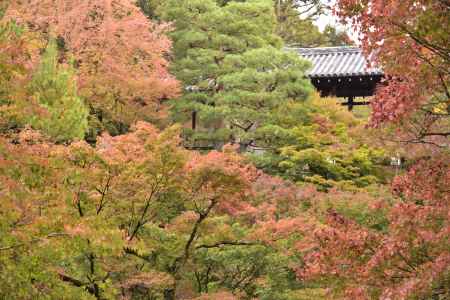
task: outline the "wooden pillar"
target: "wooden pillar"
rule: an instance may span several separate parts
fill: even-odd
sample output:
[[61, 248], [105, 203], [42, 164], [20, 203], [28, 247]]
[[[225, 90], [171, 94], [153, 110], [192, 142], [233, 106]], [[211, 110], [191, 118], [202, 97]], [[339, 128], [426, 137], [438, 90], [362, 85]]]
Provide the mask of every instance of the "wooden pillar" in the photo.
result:
[[354, 96], [349, 96], [347, 104], [349, 112], [350, 111], [352, 111], [354, 104]]
[[195, 130], [196, 129], [197, 113], [196, 111], [192, 111], [192, 130]]

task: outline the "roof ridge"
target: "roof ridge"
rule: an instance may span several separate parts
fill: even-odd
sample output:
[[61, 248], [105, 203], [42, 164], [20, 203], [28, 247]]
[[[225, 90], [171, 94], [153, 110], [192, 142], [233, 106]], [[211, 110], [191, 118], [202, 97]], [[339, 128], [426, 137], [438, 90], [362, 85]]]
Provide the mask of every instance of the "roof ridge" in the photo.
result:
[[312, 47], [302, 47], [290, 46], [286, 46], [286, 48], [307, 49], [316, 49], [325, 48], [323, 49], [332, 48], [358, 48], [359, 50], [359, 47], [354, 45], [344, 45], [340, 46], [330, 46]]
[[362, 53], [362, 49], [358, 47], [354, 46], [339, 46], [335, 47], [327, 47], [307, 48], [288, 48], [286, 49], [294, 50], [300, 53], [301, 54], [320, 54], [341, 53]]
[[366, 57], [361, 49], [355, 46], [339, 46], [337, 47], [303, 48], [284, 48], [288, 51], [294, 51], [304, 58], [308, 60], [312, 63], [312, 68], [307, 73], [308, 76], [313, 77], [327, 77], [350, 76], [364, 76], [383, 75], [382, 68], [370, 66], [369, 61], [371, 59]]

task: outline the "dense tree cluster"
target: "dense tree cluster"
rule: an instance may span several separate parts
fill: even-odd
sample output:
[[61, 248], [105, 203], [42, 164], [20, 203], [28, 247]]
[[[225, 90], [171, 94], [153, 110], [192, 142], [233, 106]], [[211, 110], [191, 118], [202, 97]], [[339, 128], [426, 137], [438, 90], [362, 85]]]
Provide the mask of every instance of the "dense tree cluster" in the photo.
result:
[[336, 12], [342, 18], [350, 22], [360, 31], [363, 47], [367, 53], [373, 52], [377, 53], [377, 59], [383, 66], [390, 79], [385, 86], [380, 89], [372, 105], [374, 112], [372, 116], [372, 123], [377, 126], [387, 121], [396, 121], [398, 126], [406, 129], [404, 140], [421, 141], [439, 144], [442, 137], [444, 145], [449, 135], [449, 101], [450, 97], [449, 86], [450, 53], [448, 32], [450, 28], [450, 17], [448, 13], [450, 5], [447, 1], [387, 1], [363, 1], [344, 0], [338, 1], [339, 7]]
[[264, 0], [243, 2], [233, 1], [221, 5], [212, 0], [206, 1], [182, 1], [174, 0], [164, 2], [158, 9], [163, 20], [173, 23], [174, 31], [169, 34], [174, 39], [174, 63], [172, 67], [174, 74], [184, 83], [186, 91], [183, 96], [175, 101], [173, 111], [174, 119], [181, 122], [190, 120], [192, 111], [197, 119], [198, 126], [194, 132], [185, 132], [195, 140], [205, 140], [214, 143], [238, 142], [244, 148], [256, 143], [254, 133], [255, 129], [263, 128], [273, 124], [273, 117], [281, 101], [303, 102], [307, 100], [312, 89], [304, 74], [308, 64], [298, 58], [296, 54], [283, 51], [281, 39], [275, 34], [276, 20], [272, 3]]
[[74, 60], [78, 70], [78, 84], [82, 95], [91, 112], [91, 137], [94, 138], [99, 131], [107, 130], [113, 134], [124, 133], [129, 125], [139, 119], [151, 120], [155, 122], [166, 114], [162, 102], [178, 94], [178, 82], [167, 71], [168, 63], [166, 57], [172, 43], [164, 34], [168, 27], [167, 23], [158, 25], [146, 18], [142, 12], [130, 0], [101, 2], [80, 0], [81, 1], [12, 1], [6, 13], [6, 18], [28, 25], [30, 31], [37, 32], [46, 40], [50, 36], [56, 38], [62, 61]]
[[[380, 1], [338, 0], [335, 13], [361, 30], [363, 47], [367, 53], [378, 52], [378, 61], [387, 73], [386, 81], [376, 92], [370, 124], [342, 108], [334, 99], [319, 98], [304, 74], [311, 65], [283, 48], [286, 43], [337, 45], [346, 40], [332, 29], [320, 35], [310, 20], [327, 8], [315, 0], [290, 1], [132, 0], [14, 1], [0, 2], [0, 299], [251, 299], [274, 300], [333, 299], [448, 299], [450, 295], [450, 159], [448, 133], [448, 3], [444, 1]], [[187, 150], [200, 141], [218, 148], [202, 152]], [[394, 168], [389, 164], [393, 155], [398, 165]]]
[[387, 82], [378, 89], [372, 105], [373, 110], [371, 124], [376, 127], [391, 127], [384, 133], [390, 138], [406, 144], [410, 166], [406, 173], [395, 177], [392, 183], [392, 192], [400, 201], [389, 205], [381, 202], [378, 209], [386, 210], [388, 225], [385, 231], [372, 230], [331, 210], [327, 221], [328, 227], [317, 232], [316, 237], [318, 248], [306, 256], [305, 265], [300, 268], [299, 276], [326, 276], [335, 281], [331, 286], [348, 298], [367, 299], [445, 299], [449, 297], [450, 268], [449, 195], [450, 173], [449, 138], [449, 79], [448, 68], [449, 40], [448, 27], [450, 19], [448, 12], [450, 7], [448, 1], [365, 1], [341, 0], [336, 8], [336, 14], [360, 30], [362, 44], [367, 53], [377, 53], [377, 62], [382, 65], [387, 75]]
[[270, 174], [274, 174], [295, 182], [313, 182], [321, 189], [326, 190], [335, 186], [343, 188], [363, 187], [378, 182], [385, 182], [387, 174], [383, 169], [386, 164], [386, 153], [391, 152], [376, 145], [371, 145], [370, 141], [360, 136], [368, 134], [362, 121], [356, 118], [341, 105], [332, 99], [322, 99], [317, 96], [312, 100], [300, 105], [286, 103], [280, 110], [280, 114], [274, 116], [280, 125], [261, 129], [256, 131], [260, 141], [261, 150], [247, 155], [257, 167]]

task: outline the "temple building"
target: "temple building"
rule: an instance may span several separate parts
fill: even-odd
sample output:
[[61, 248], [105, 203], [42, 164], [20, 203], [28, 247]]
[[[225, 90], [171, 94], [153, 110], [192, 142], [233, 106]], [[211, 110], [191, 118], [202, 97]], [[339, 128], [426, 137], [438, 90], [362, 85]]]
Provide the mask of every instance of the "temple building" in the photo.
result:
[[307, 48], [288, 48], [287, 50], [295, 51], [304, 58], [308, 60], [312, 63], [312, 67], [307, 74], [313, 84], [323, 97], [330, 96], [347, 99], [343, 104], [347, 106], [350, 111], [356, 105], [366, 105], [370, 102], [364, 101], [357, 101], [358, 98], [373, 96], [377, 84], [380, 83], [384, 75], [382, 70], [369, 64], [370, 58], [366, 59], [359, 47], [343, 46], [341, 47]]

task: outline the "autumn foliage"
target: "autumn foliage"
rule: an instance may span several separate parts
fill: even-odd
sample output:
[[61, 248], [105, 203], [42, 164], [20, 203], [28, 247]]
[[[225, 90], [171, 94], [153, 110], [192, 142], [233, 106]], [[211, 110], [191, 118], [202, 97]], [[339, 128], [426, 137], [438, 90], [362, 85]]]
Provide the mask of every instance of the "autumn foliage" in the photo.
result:
[[376, 53], [375, 63], [382, 66], [388, 80], [378, 91], [373, 102], [372, 124], [378, 126], [387, 121], [401, 122], [409, 134], [403, 139], [414, 140], [423, 140], [446, 144], [444, 137], [448, 137], [449, 92], [449, 75], [448, 70], [450, 65], [448, 35], [450, 26], [449, 5], [447, 1], [381, 1], [339, 0], [335, 9], [336, 14], [345, 22], [349, 22], [359, 31], [362, 45], [366, 53]]
[[[448, 145], [448, 21], [446, 1], [380, 1], [338, 0], [335, 13], [361, 30], [366, 53], [379, 53], [377, 62], [386, 70], [386, 81], [379, 89], [373, 103], [372, 128], [331, 100], [315, 97], [303, 72], [308, 64], [283, 51], [274, 32], [276, 21], [272, 1], [186, 1], [178, 8], [178, 2], [112, 0], [36, 1], [11, 1], [0, 3], [0, 299], [230, 299], [293, 300], [316, 299], [448, 299], [450, 295], [450, 171]], [[201, 107], [200, 111], [228, 122], [215, 122], [213, 130], [201, 127], [207, 135], [215, 131], [233, 133], [231, 144], [200, 151], [186, 150], [186, 129], [168, 118], [165, 100], [176, 100], [182, 85], [198, 91], [194, 100], [186, 89], [181, 101], [185, 108]], [[180, 83], [169, 72], [171, 32], [176, 44], [174, 65]], [[313, 9], [316, 1], [286, 1], [290, 6], [302, 3]], [[218, 123], [242, 127], [222, 131]], [[150, 18], [159, 16], [175, 22], [171, 24]], [[256, 146], [262, 146], [251, 154], [241, 152]], [[392, 155], [401, 165], [389, 166]], [[260, 95], [268, 106], [259, 105]], [[402, 144], [387, 139], [402, 138]], [[232, 45], [240, 46], [228, 54]]]
[[170, 26], [166, 24], [156, 24], [147, 19], [133, 2], [128, 0], [118, 1], [82, 1], [12, 1], [6, 13], [6, 18], [16, 19], [19, 23], [28, 25], [30, 30], [37, 31], [56, 38], [61, 49], [74, 56], [79, 70], [79, 85], [83, 93], [101, 123], [104, 118], [119, 123], [129, 124], [138, 118], [157, 118], [163, 109], [161, 102], [178, 94], [178, 82], [167, 71], [168, 63], [164, 55], [170, 50], [171, 42], [165, 35]]
[[[230, 147], [221, 152], [212, 152], [206, 155], [191, 153], [179, 147], [178, 130], [172, 127], [161, 133], [148, 123], [138, 122], [129, 134], [114, 137], [104, 134], [94, 148], [83, 142], [73, 143], [69, 146], [54, 145], [38, 132], [24, 131], [8, 140], [3, 137], [1, 145], [2, 212], [1, 266], [14, 266], [26, 271], [34, 258], [43, 263], [34, 266], [35, 272], [8, 284], [2, 277], [3, 295], [18, 295], [23, 292], [36, 297], [49, 288], [55, 297], [65, 292], [72, 297], [120, 297], [130, 298], [146, 295], [160, 296], [166, 293], [178, 298], [196, 294], [192, 287], [187, 287], [186, 282], [192, 276], [198, 276], [197, 291], [206, 293], [213, 283], [220, 289], [229, 289], [238, 295], [256, 295], [259, 277], [272, 272], [267, 265], [274, 259], [275, 241], [287, 238], [300, 222], [289, 218], [277, 223], [276, 214], [288, 214], [288, 206], [300, 201], [294, 186], [277, 179], [272, 179], [247, 163]], [[290, 259], [284, 253], [284, 261], [273, 261], [281, 267]], [[41, 274], [30, 284], [26, 283], [34, 274]], [[229, 256], [228, 265], [221, 260]], [[253, 255], [259, 258], [259, 262], [252, 259]], [[244, 265], [250, 269], [239, 269]]]
[[372, 228], [352, 217], [345, 216], [334, 209], [328, 211], [324, 227], [315, 230], [315, 248], [304, 255], [305, 260], [296, 273], [301, 278], [329, 278], [336, 295], [350, 299], [446, 299], [449, 294], [449, 208], [449, 194], [448, 115], [448, 63], [448, 35], [442, 32], [448, 27], [448, 5], [442, 1], [339, 1], [335, 12], [344, 20], [351, 22], [361, 33], [361, 40], [366, 53], [377, 53], [377, 62], [387, 73], [386, 83], [379, 87], [373, 103], [372, 124], [379, 127], [386, 123], [395, 122], [395, 136], [408, 145], [410, 164], [408, 171], [394, 178], [391, 186], [393, 201], [380, 201], [372, 206], [374, 212], [379, 211], [385, 214], [385, 226]]
[[[394, 192], [409, 202], [398, 202], [389, 207], [386, 202], [373, 203], [372, 211], [387, 211], [388, 227], [381, 231], [363, 226], [333, 210], [327, 212], [325, 227], [315, 230], [314, 235], [317, 249], [306, 254], [304, 264], [298, 271], [300, 278], [315, 278], [323, 276], [336, 280], [336, 287], [340, 286], [342, 290], [337, 289], [345, 298], [368, 299], [409, 299], [415, 296], [427, 298], [434, 294], [440, 297], [448, 294], [449, 258], [449, 221], [448, 193], [443, 186], [448, 186], [449, 181], [448, 164], [443, 167], [442, 162], [435, 165], [428, 165], [424, 169], [422, 164], [416, 166], [403, 176], [396, 178], [393, 186]], [[418, 178], [428, 178], [421, 184], [411, 186], [411, 182], [419, 182]]]

